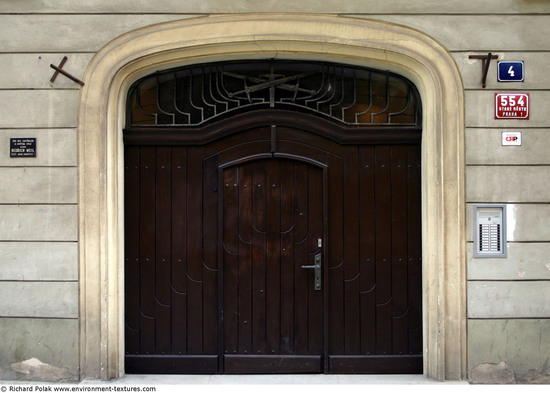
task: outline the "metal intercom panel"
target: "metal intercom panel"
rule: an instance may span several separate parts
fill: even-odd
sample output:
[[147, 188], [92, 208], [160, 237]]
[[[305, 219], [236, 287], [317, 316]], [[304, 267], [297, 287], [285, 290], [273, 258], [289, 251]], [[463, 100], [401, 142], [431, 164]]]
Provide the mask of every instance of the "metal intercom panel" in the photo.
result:
[[502, 204], [479, 204], [474, 206], [474, 257], [479, 258], [496, 258], [501, 257], [503, 258], [507, 256], [506, 221], [506, 206]]

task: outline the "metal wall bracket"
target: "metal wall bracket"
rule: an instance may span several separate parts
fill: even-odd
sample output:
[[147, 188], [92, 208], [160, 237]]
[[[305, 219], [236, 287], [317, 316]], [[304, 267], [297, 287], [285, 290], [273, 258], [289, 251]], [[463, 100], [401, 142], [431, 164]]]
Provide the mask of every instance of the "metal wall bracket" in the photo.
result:
[[50, 63], [50, 67], [57, 71], [55, 72], [50, 80], [53, 83], [57, 77], [59, 73], [63, 74], [64, 75], [75, 82], [82, 86], [86, 85], [82, 81], [63, 70], [62, 68], [67, 60], [67, 56], [64, 56], [64, 57], [58, 67]]
[[470, 54], [469, 59], [475, 59], [482, 60], [482, 88], [486, 88], [486, 80], [491, 59], [498, 59], [498, 55], [492, 55], [492, 53], [488, 53], [487, 55], [471, 55]]

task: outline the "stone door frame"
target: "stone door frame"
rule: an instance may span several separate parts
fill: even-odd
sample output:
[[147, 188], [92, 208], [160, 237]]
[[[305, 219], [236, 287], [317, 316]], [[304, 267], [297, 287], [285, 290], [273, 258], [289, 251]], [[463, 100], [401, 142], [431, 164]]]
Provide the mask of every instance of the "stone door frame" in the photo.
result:
[[113, 40], [97, 53], [87, 67], [80, 97], [78, 121], [80, 312], [80, 378], [116, 378], [124, 375], [124, 313], [123, 154], [122, 131], [125, 119], [126, 95], [131, 82], [153, 72], [178, 66], [221, 60], [271, 58], [329, 61], [388, 70], [405, 76], [417, 86], [422, 100], [423, 114], [422, 171], [424, 370], [426, 376], [440, 380], [466, 379], [466, 263], [464, 149], [464, 94], [459, 72], [450, 54], [435, 40], [418, 31], [390, 23], [328, 15], [288, 14], [241, 14], [199, 17], [155, 25], [127, 33]]

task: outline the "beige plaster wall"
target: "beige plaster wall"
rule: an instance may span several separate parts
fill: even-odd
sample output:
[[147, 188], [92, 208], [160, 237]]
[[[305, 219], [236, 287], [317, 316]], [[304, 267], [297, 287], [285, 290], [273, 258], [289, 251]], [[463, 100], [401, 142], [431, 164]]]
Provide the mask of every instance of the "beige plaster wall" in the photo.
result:
[[486, 0], [482, 2], [458, 0], [448, 0], [444, 2], [437, 0], [425, 0], [413, 2], [406, 0], [395, 0], [382, 2], [370, 0], [352, 0], [345, 2], [334, 0], [328, 0], [321, 2], [313, 0], [305, 0], [298, 2], [291, 0], [267, 0], [262, 2], [238, 1], [228, 2], [221, 0], [190, 0], [183, 3], [178, 0], [157, 0], [153, 2], [146, 0], [120, 0], [115, 3], [108, 0], [90, 0], [83, 2], [75, 2], [71, 0], [27, 0], [23, 2], [4, 2], [0, 4], [0, 12], [39, 13], [125, 13], [130, 14], [155, 13], [223, 13], [258, 12], [302, 12], [372, 14], [393, 14], [398, 9], [400, 13], [413, 14], [487, 14], [500, 13], [504, 14], [529, 13], [544, 13], [550, 10], [548, 3], [543, 0]]
[[[495, 366], [504, 359], [512, 381], [521, 381], [525, 374], [545, 378], [544, 356], [532, 356], [520, 346], [531, 337], [547, 336], [550, 316], [537, 292], [547, 293], [550, 269], [546, 255], [550, 237], [547, 222], [550, 217], [550, 189], [547, 184], [550, 161], [546, 142], [550, 124], [546, 103], [549, 99], [550, 77], [546, 66], [550, 60], [547, 38], [550, 32], [550, 3], [545, 1], [509, 0], [389, 1], [268, 1], [262, 2], [205, 0], [197, 1], [92, 0], [77, 2], [66, 0], [0, 1], [0, 35], [3, 44], [0, 56], [0, 161], [0, 221], [0, 293], [6, 295], [0, 303], [0, 328], [5, 339], [0, 341], [0, 378], [22, 377], [11, 366], [32, 357], [70, 373], [52, 374], [50, 379], [79, 378], [78, 352], [85, 349], [79, 332], [78, 305], [78, 235], [79, 227], [78, 180], [79, 160], [77, 153], [78, 104], [82, 99], [80, 86], [61, 75], [51, 84], [51, 63], [58, 65], [65, 54], [69, 58], [64, 68], [80, 79], [96, 54], [116, 37], [142, 27], [170, 21], [189, 20], [209, 14], [259, 12], [301, 12], [342, 15], [362, 21], [379, 20], [411, 27], [432, 38], [448, 51], [461, 79], [465, 101], [465, 152], [466, 198], [463, 207], [468, 217], [464, 230], [471, 251], [471, 204], [483, 202], [509, 203], [509, 258], [502, 260], [481, 260], [465, 255], [470, 290], [467, 304], [487, 302], [487, 308], [496, 312], [468, 310], [468, 372], [476, 369], [474, 382], [492, 381], [495, 370], [479, 374], [479, 367]], [[528, 121], [494, 120], [492, 98], [494, 91], [528, 91], [532, 98], [532, 118]], [[486, 89], [481, 88], [481, 61], [468, 59], [470, 54], [485, 54], [489, 51], [507, 60], [526, 60], [526, 79], [524, 83], [500, 84], [496, 81], [496, 61], [490, 64]], [[39, 154], [36, 158], [14, 159], [8, 156], [9, 137], [37, 137]], [[21, 326], [29, 326], [31, 333], [39, 330], [48, 324], [48, 341], [53, 353], [32, 348], [37, 335], [23, 335]], [[507, 130], [523, 131], [523, 147], [504, 147], [500, 145], [500, 133]], [[537, 304], [527, 320], [520, 320], [523, 311], [503, 312], [520, 306], [527, 297]], [[520, 329], [503, 328], [498, 336], [491, 336], [491, 327], [521, 325], [523, 340], [510, 340]], [[349, 56], [340, 54], [336, 45], [327, 47], [325, 55]], [[24, 343], [25, 351], [14, 351], [15, 343]], [[20, 303], [25, 315], [12, 315]], [[495, 341], [492, 346], [477, 345], [485, 339]], [[323, 58], [323, 53], [301, 56]], [[466, 376], [459, 369], [450, 374]], [[39, 287], [42, 299], [33, 295]], [[380, 55], [377, 61], [381, 64], [387, 59]], [[350, 61], [361, 62], [358, 55]], [[65, 310], [61, 317], [55, 309]], [[62, 287], [64, 297], [57, 296]], [[196, 55], [207, 56], [208, 50]]]

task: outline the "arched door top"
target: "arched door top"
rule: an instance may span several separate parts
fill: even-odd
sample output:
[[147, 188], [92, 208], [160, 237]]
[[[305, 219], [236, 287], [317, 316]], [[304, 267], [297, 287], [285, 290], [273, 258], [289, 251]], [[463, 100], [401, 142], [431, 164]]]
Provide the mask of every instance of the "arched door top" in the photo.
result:
[[416, 88], [410, 81], [393, 73], [362, 67], [353, 67], [335, 63], [303, 61], [285, 61], [270, 59], [261, 61], [238, 61], [207, 63], [168, 70], [147, 76], [134, 83], [129, 91], [126, 124], [126, 128], [187, 127], [199, 126], [218, 119], [248, 111], [269, 108], [278, 108], [316, 114], [350, 126], [421, 126], [421, 106]]

